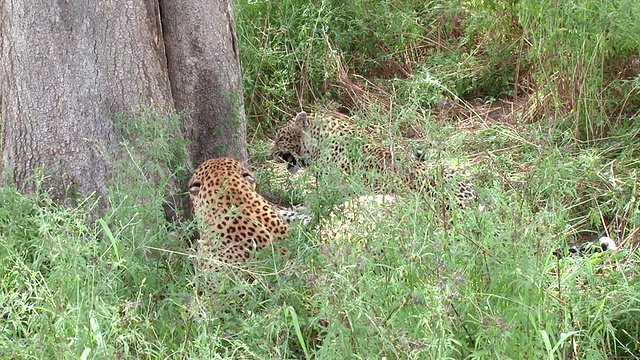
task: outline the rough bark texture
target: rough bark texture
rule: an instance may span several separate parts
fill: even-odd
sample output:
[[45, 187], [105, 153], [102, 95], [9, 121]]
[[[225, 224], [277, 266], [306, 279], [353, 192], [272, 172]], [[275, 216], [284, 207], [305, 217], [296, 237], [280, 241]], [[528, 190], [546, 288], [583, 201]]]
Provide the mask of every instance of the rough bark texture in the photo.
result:
[[[190, 111], [192, 115], [184, 123], [185, 137], [191, 141], [188, 153], [195, 166], [209, 157], [225, 155], [246, 161], [245, 127], [239, 63], [231, 5], [227, 0], [162, 1], [162, 7], [158, 0], [88, 0], [84, 1], [0, 0], [0, 118], [2, 131], [0, 175], [3, 181], [13, 181], [23, 190], [33, 190], [34, 183], [30, 180], [36, 169], [42, 168], [47, 178], [43, 185], [56, 198], [66, 198], [71, 190], [74, 195], [105, 194], [120, 140], [114, 125], [114, 115], [120, 112], [136, 111], [141, 105], [147, 107], [150, 101], [160, 114], [175, 106]], [[171, 44], [169, 58], [165, 50], [165, 44]], [[164, 38], [162, 21], [168, 36]]]
[[245, 162], [248, 158], [246, 147], [246, 132], [240, 67], [233, 14], [230, 0], [194, 0], [190, 1], [160, 0], [164, 35], [169, 67], [169, 73], [176, 109], [187, 109], [189, 115], [183, 123], [184, 136], [191, 141], [188, 151], [195, 166], [210, 158], [222, 156], [230, 156]]
[[152, 98], [157, 109], [166, 109], [173, 103], [166, 68], [166, 59], [162, 40], [157, 1], [132, 1], [102, 0], [74, 2], [41, 0], [21, 1], [2, 0], [0, 4], [1, 71], [0, 96], [2, 124], [2, 178], [13, 180], [24, 190], [30, 190], [34, 183], [28, 180], [36, 168], [43, 167], [45, 175], [51, 176], [43, 185], [57, 198], [64, 197], [69, 190], [86, 195], [93, 193], [104, 195], [118, 141], [114, 130], [113, 117], [116, 112], [132, 110]]

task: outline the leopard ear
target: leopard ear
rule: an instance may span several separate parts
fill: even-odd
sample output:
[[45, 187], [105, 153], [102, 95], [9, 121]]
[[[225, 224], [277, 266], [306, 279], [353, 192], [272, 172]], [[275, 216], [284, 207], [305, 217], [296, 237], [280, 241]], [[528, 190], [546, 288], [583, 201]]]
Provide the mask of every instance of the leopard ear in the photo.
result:
[[201, 189], [201, 183], [197, 181], [196, 181], [189, 185], [189, 193], [193, 196], [197, 196]]
[[242, 175], [244, 179], [253, 190], [257, 189], [256, 188], [256, 181], [254, 175], [250, 172], [244, 172]]
[[255, 179], [254, 175], [250, 172], [247, 172], [243, 173], [243, 178], [248, 182], [251, 184], [254, 184], [256, 180]]
[[295, 120], [296, 125], [304, 129], [306, 129], [309, 127], [309, 123], [307, 113], [303, 111], [297, 114]]

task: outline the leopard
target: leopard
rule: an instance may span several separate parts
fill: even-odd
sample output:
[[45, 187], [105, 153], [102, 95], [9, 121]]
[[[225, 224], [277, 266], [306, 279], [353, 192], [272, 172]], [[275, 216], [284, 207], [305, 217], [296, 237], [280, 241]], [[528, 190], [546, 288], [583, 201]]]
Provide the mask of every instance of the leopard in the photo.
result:
[[188, 191], [196, 226], [200, 234], [196, 246], [195, 266], [201, 273], [218, 272], [223, 264], [236, 264], [246, 262], [253, 252], [287, 236], [290, 224], [296, 220], [305, 224], [311, 221], [309, 217], [287, 209], [278, 209], [256, 191], [254, 174], [244, 165], [236, 159], [223, 157], [210, 159], [202, 163], [192, 175], [188, 183]]
[[[321, 176], [324, 170], [337, 168], [346, 174], [351, 174], [358, 169], [372, 170], [374, 173], [384, 175], [383, 180], [376, 180], [387, 185], [395, 179], [411, 190], [425, 191], [432, 196], [442, 187], [433, 179], [434, 170], [432, 165], [426, 164], [423, 160], [424, 156], [422, 152], [410, 155], [394, 152], [388, 147], [380, 145], [378, 140], [368, 132], [354, 125], [348, 115], [332, 111], [315, 114], [308, 114], [302, 110], [275, 134], [273, 144], [270, 150], [270, 155], [275, 161], [286, 162], [289, 172], [294, 173], [301, 167], [313, 166], [316, 170], [316, 176]], [[454, 190], [456, 203], [462, 207], [466, 207], [478, 198], [474, 183], [466, 174], [459, 174], [453, 169], [444, 165], [440, 175], [445, 180], [456, 179], [463, 175], [464, 179], [458, 182]]]

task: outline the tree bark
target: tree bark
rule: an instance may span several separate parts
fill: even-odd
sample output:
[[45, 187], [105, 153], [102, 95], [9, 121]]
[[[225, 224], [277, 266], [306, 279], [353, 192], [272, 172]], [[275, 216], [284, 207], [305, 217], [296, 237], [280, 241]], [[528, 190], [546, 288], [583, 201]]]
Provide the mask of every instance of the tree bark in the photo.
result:
[[[193, 159], [199, 162], [206, 157], [229, 155], [246, 161], [244, 116], [240, 83], [240, 76], [232, 14], [228, 0], [194, 0], [187, 3], [166, 0], [161, 3], [169, 11], [161, 15], [159, 0], [91, 0], [78, 2], [34, 0], [22, 1], [0, 0], [0, 113], [2, 124], [2, 160], [1, 177], [3, 181], [14, 181], [21, 190], [33, 190], [35, 183], [31, 180], [36, 169], [43, 168], [46, 177], [42, 185], [54, 198], [63, 199], [71, 195], [104, 195], [120, 140], [113, 122], [116, 113], [134, 111], [151, 103], [160, 116], [176, 104], [194, 113], [185, 122], [186, 138], [193, 142], [188, 151]], [[161, 19], [166, 22], [172, 54], [167, 62]], [[222, 144], [226, 145], [226, 149], [214, 150]], [[182, 49], [192, 49], [181, 56]]]
[[188, 115], [183, 124], [183, 129], [187, 138], [191, 140], [188, 151], [194, 164], [199, 164], [213, 157], [230, 156], [244, 162], [248, 160], [246, 148], [246, 131], [240, 66], [233, 12], [230, 0], [204, 1], [192, 1], [160, 0], [163, 28], [168, 60], [168, 68], [176, 109], [186, 109]]
[[114, 130], [113, 117], [116, 112], [134, 109], [148, 99], [153, 99], [156, 108], [163, 111], [173, 102], [166, 70], [166, 59], [160, 31], [158, 8], [152, 2], [111, 0], [91, 2], [2, 1], [1, 27], [2, 31], [2, 80], [0, 91], [2, 107], [2, 149], [3, 179], [13, 179], [24, 190], [33, 190], [34, 182], [28, 180], [36, 168], [43, 167], [45, 178], [44, 189], [50, 189], [54, 198], [64, 198], [69, 190], [87, 195], [95, 192], [99, 195], [104, 195], [118, 141]]

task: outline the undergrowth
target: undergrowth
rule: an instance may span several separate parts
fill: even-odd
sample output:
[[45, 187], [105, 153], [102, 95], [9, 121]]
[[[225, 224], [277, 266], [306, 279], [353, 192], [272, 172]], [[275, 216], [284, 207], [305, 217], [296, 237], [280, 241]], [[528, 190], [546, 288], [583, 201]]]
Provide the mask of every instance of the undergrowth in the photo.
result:
[[[75, 209], [56, 205], [43, 191], [23, 195], [10, 185], [0, 187], [0, 357], [14, 359], [70, 358], [93, 359], [219, 358], [224, 359], [373, 359], [494, 359], [594, 359], [640, 357], [639, 209], [638, 198], [639, 141], [638, 107], [637, 1], [566, 3], [468, 1], [398, 2], [268, 2], [239, 0], [235, 1], [248, 113], [254, 134], [251, 146], [259, 191], [287, 204], [305, 203], [316, 220], [310, 228], [295, 226], [283, 244], [289, 255], [266, 248], [235, 274], [221, 275], [220, 288], [198, 295], [194, 283], [192, 224], [168, 224], [161, 209], [166, 196], [189, 176], [178, 131], [180, 116], [158, 118], [146, 111], [119, 119], [122, 155], [107, 197], [112, 209], [96, 221], [89, 215], [96, 199], [88, 199]], [[427, 149], [426, 161], [439, 164], [468, 163], [478, 190], [478, 203], [461, 210], [445, 192], [432, 197], [405, 194], [389, 212], [360, 208], [377, 220], [350, 225], [340, 240], [322, 235], [332, 226], [330, 212], [352, 194], [370, 194], [360, 171], [349, 178], [347, 192], [341, 173], [314, 183], [312, 168], [292, 178], [276, 172], [283, 167], [267, 161], [268, 135], [303, 106], [325, 105], [351, 113], [358, 124], [374, 131], [385, 143]], [[619, 250], [558, 258], [553, 253], [605, 233], [617, 242]]]
[[[604, 142], [586, 149], [575, 147], [569, 132], [542, 133], [535, 123], [517, 130], [499, 124], [473, 132], [460, 132], [450, 125], [441, 124], [429, 134], [451, 145], [430, 150], [429, 161], [466, 155], [455, 149], [475, 148], [472, 164], [480, 201], [470, 208], [445, 210], [441, 202], [454, 203], [446, 196], [425, 197], [406, 195], [388, 212], [384, 212], [372, 223], [356, 223], [341, 231], [346, 235], [338, 241], [322, 235], [333, 203], [338, 204], [345, 198], [327, 185], [306, 194], [310, 211], [317, 215], [317, 226], [307, 229], [294, 226], [290, 237], [283, 244], [290, 252], [285, 257], [270, 249], [264, 250], [240, 273], [223, 278], [219, 289], [197, 297], [186, 226], [171, 234], [161, 212], [163, 184], [143, 179], [137, 186], [113, 188], [114, 210], [92, 224], [86, 211], [55, 206], [45, 194], [24, 195], [9, 187], [0, 188], [1, 282], [2, 325], [0, 351], [3, 357], [20, 358], [78, 357], [85, 358], [315, 358], [328, 359], [356, 357], [365, 358], [607, 358], [640, 354], [636, 340], [640, 335], [637, 233], [640, 223], [637, 198], [637, 162], [635, 141], [625, 138], [617, 149]], [[619, 251], [557, 259], [552, 253], [591, 234], [608, 233], [620, 246]], [[124, 178], [144, 167], [134, 155], [120, 173]], [[259, 174], [259, 184], [267, 189], [266, 172]], [[365, 192], [354, 175], [352, 190]], [[636, 124], [624, 133], [640, 131]], [[379, 212], [363, 208], [369, 217]], [[421, 119], [428, 130], [431, 119]], [[309, 178], [292, 179], [300, 185]]]
[[640, 70], [639, 50], [640, 3], [634, 0], [569, 2], [556, 7], [554, 2], [526, 1], [512, 2], [439, 0], [423, 2], [415, 1], [388, 2], [370, 1], [346, 2], [329, 0], [305, 2], [272, 2], [236, 0], [239, 42], [249, 123], [254, 131], [270, 134], [274, 123], [312, 104], [334, 103], [339, 110], [351, 112], [368, 109], [373, 105], [389, 110], [398, 92], [407, 94], [404, 101], [420, 102], [425, 107], [433, 107], [442, 97], [476, 103], [491, 103], [500, 98], [531, 109], [530, 120], [553, 120], [548, 125], [571, 129], [576, 139], [590, 141], [606, 136], [614, 125], [638, 114], [640, 110], [639, 82]]

